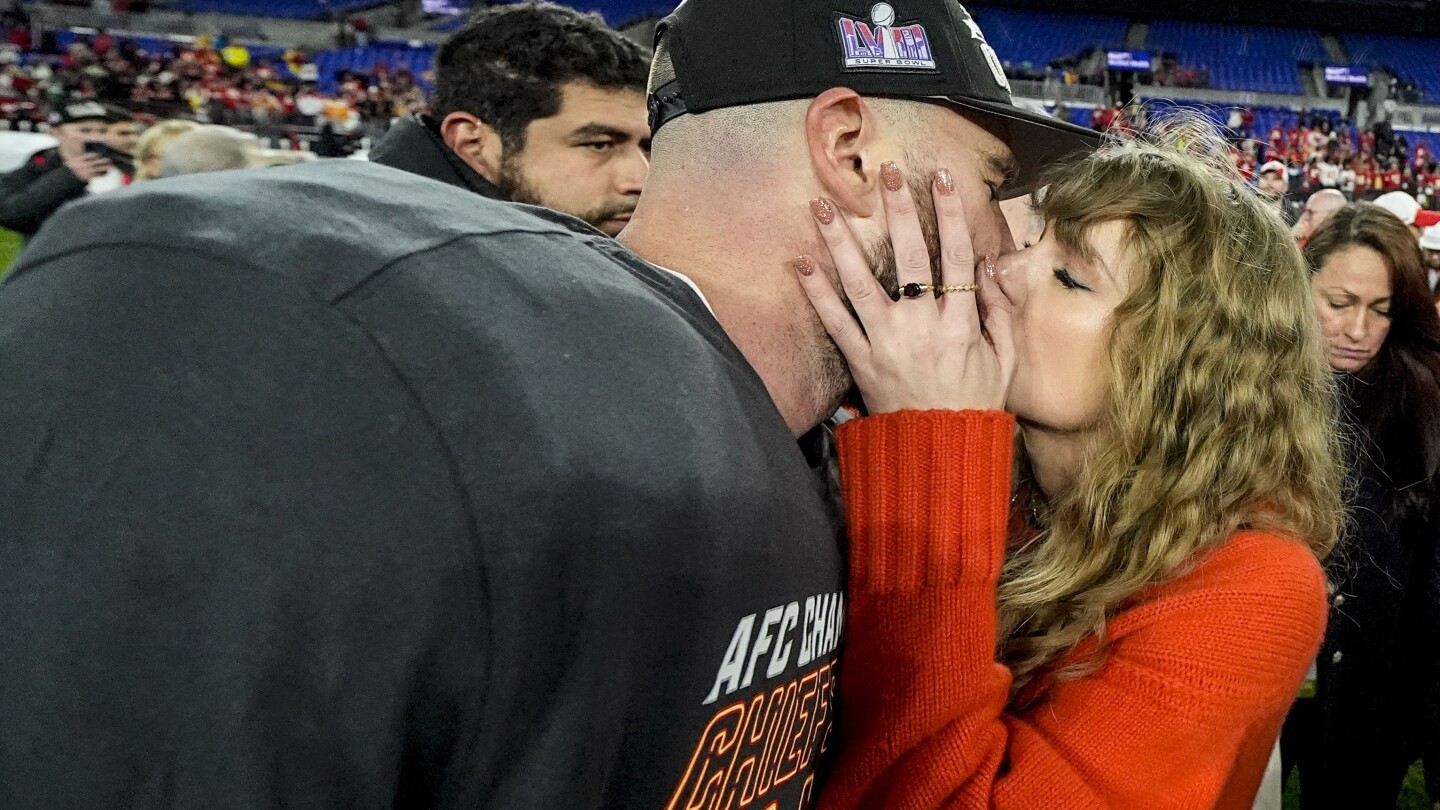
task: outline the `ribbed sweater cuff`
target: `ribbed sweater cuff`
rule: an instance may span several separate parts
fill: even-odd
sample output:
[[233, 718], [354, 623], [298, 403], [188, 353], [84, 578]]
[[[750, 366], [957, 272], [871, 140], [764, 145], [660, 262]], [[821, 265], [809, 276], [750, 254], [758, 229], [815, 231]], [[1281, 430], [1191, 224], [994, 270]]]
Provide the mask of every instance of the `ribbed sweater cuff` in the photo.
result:
[[1001, 411], [905, 411], [857, 419], [840, 427], [837, 434], [850, 548], [850, 587], [877, 592], [915, 592], [932, 585], [952, 584], [963, 579], [997, 581], [1004, 553], [1009, 508], [1014, 418]]

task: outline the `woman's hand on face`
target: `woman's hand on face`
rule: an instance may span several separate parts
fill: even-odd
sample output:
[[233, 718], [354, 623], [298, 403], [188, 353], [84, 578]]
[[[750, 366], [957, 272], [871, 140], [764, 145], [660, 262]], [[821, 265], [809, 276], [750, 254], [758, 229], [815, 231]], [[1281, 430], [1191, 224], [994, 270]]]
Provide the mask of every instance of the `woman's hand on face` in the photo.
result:
[[[876, 279], [856, 238], [829, 200], [816, 200], [811, 206], [844, 291], [860, 321], [851, 316], [831, 279], [810, 256], [795, 261], [802, 285], [824, 325], [844, 355], [871, 414], [907, 410], [992, 410], [1002, 408], [1016, 361], [1011, 326], [1012, 306], [991, 275], [993, 262], [978, 276], [963, 205], [947, 170], [940, 169], [931, 180], [940, 240], [942, 285], [973, 289], [892, 299]], [[933, 284], [931, 260], [910, 189], [895, 163], [882, 166], [882, 192], [900, 287]]]

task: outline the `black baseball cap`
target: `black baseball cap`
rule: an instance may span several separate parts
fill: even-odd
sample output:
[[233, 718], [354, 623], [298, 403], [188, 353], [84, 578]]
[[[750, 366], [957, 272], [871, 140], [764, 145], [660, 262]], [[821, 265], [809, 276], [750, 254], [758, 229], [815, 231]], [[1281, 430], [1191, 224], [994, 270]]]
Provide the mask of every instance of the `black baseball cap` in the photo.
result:
[[999, 59], [966, 9], [956, 0], [687, 0], [656, 26], [656, 48], [663, 44], [673, 61], [675, 79], [653, 89], [648, 103], [652, 134], [679, 115], [748, 104], [812, 97], [834, 87], [847, 87], [861, 94], [943, 102], [1006, 119], [1010, 130], [1009, 144], [1022, 171], [1006, 196], [1015, 196], [1031, 188], [1041, 170], [1067, 155], [1096, 148], [1102, 138], [1097, 132], [1016, 107]]
[[98, 102], [90, 101], [80, 101], [65, 104], [57, 108], [50, 116], [50, 125], [55, 126], [89, 120], [109, 120], [110, 114], [106, 107]]
[[132, 112], [126, 108], [111, 104], [104, 105], [106, 113], [106, 120], [111, 123], [129, 122], [137, 120], [137, 116]]

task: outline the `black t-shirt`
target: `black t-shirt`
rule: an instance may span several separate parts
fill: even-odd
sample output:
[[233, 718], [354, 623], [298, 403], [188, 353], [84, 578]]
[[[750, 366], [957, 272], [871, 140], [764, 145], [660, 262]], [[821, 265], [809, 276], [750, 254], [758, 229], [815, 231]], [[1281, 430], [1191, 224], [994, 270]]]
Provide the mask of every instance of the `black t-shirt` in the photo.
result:
[[337, 163], [173, 179], [80, 202], [50, 221], [0, 291], [0, 807], [277, 807], [656, 808], [806, 805], [830, 726], [843, 603], [838, 524], [825, 492], [752, 369], [687, 285], [577, 222], [501, 203], [383, 166]]

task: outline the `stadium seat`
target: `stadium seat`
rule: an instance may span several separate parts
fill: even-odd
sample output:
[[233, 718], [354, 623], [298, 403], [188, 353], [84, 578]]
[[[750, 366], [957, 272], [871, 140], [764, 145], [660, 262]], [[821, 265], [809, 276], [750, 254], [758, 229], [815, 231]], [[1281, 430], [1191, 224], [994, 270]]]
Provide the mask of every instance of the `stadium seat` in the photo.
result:
[[1171, 21], [1157, 21], [1150, 27], [1150, 50], [1173, 53], [1184, 67], [1206, 69], [1209, 74], [1210, 86], [1218, 89], [1293, 94], [1304, 93], [1297, 70], [1298, 62], [1322, 62], [1326, 60], [1323, 43], [1314, 32], [1297, 29], [1267, 28]]
[[1402, 79], [1413, 81], [1418, 85], [1426, 101], [1432, 103], [1440, 102], [1440, 68], [1437, 64], [1436, 57], [1440, 44], [1438, 40], [1378, 34], [1347, 34], [1342, 36], [1342, 41], [1349, 51], [1353, 63], [1384, 67]]
[[676, 0], [569, 0], [565, 4], [582, 11], [599, 13], [611, 26], [622, 26], [637, 19], [648, 16], [663, 16], [674, 10], [677, 5]]
[[[662, 17], [673, 11], [677, 5], [677, 0], [566, 0], [563, 4], [584, 12], [596, 13], [603, 17], [610, 26], [620, 27], [645, 17]], [[446, 32], [455, 30], [462, 26], [467, 18], [463, 16], [439, 19], [431, 25], [432, 30]], [[475, 3], [477, 7], [484, 5], [501, 5], [517, 2], [521, 0], [488, 0], [488, 3]]]
[[1123, 43], [1128, 25], [1124, 18], [996, 8], [975, 8], [974, 13], [988, 40], [1002, 60], [1013, 65], [1031, 64], [1036, 70], [1042, 70], [1056, 59], [1073, 56], [1092, 47], [1119, 48]]
[[[125, 36], [123, 39], [152, 54], [163, 54], [180, 47], [185, 43], [157, 36]], [[66, 48], [78, 41], [88, 41], [94, 37], [88, 36], [83, 36], [74, 31], [61, 29], [55, 32], [56, 42], [60, 47]]]
[[358, 46], [321, 52], [314, 55], [314, 60], [319, 76], [318, 88], [324, 93], [335, 93], [338, 89], [337, 75], [342, 71], [354, 71], [368, 74], [372, 72], [376, 65], [383, 65], [392, 71], [407, 70], [414, 76], [418, 83], [428, 91], [430, 87], [425, 75], [432, 69], [436, 47], [431, 45], [416, 48], [401, 44], [379, 44], [368, 46]]
[[335, 12], [348, 13], [382, 4], [376, 0], [180, 0], [171, 7], [182, 11], [315, 20], [330, 19]]

